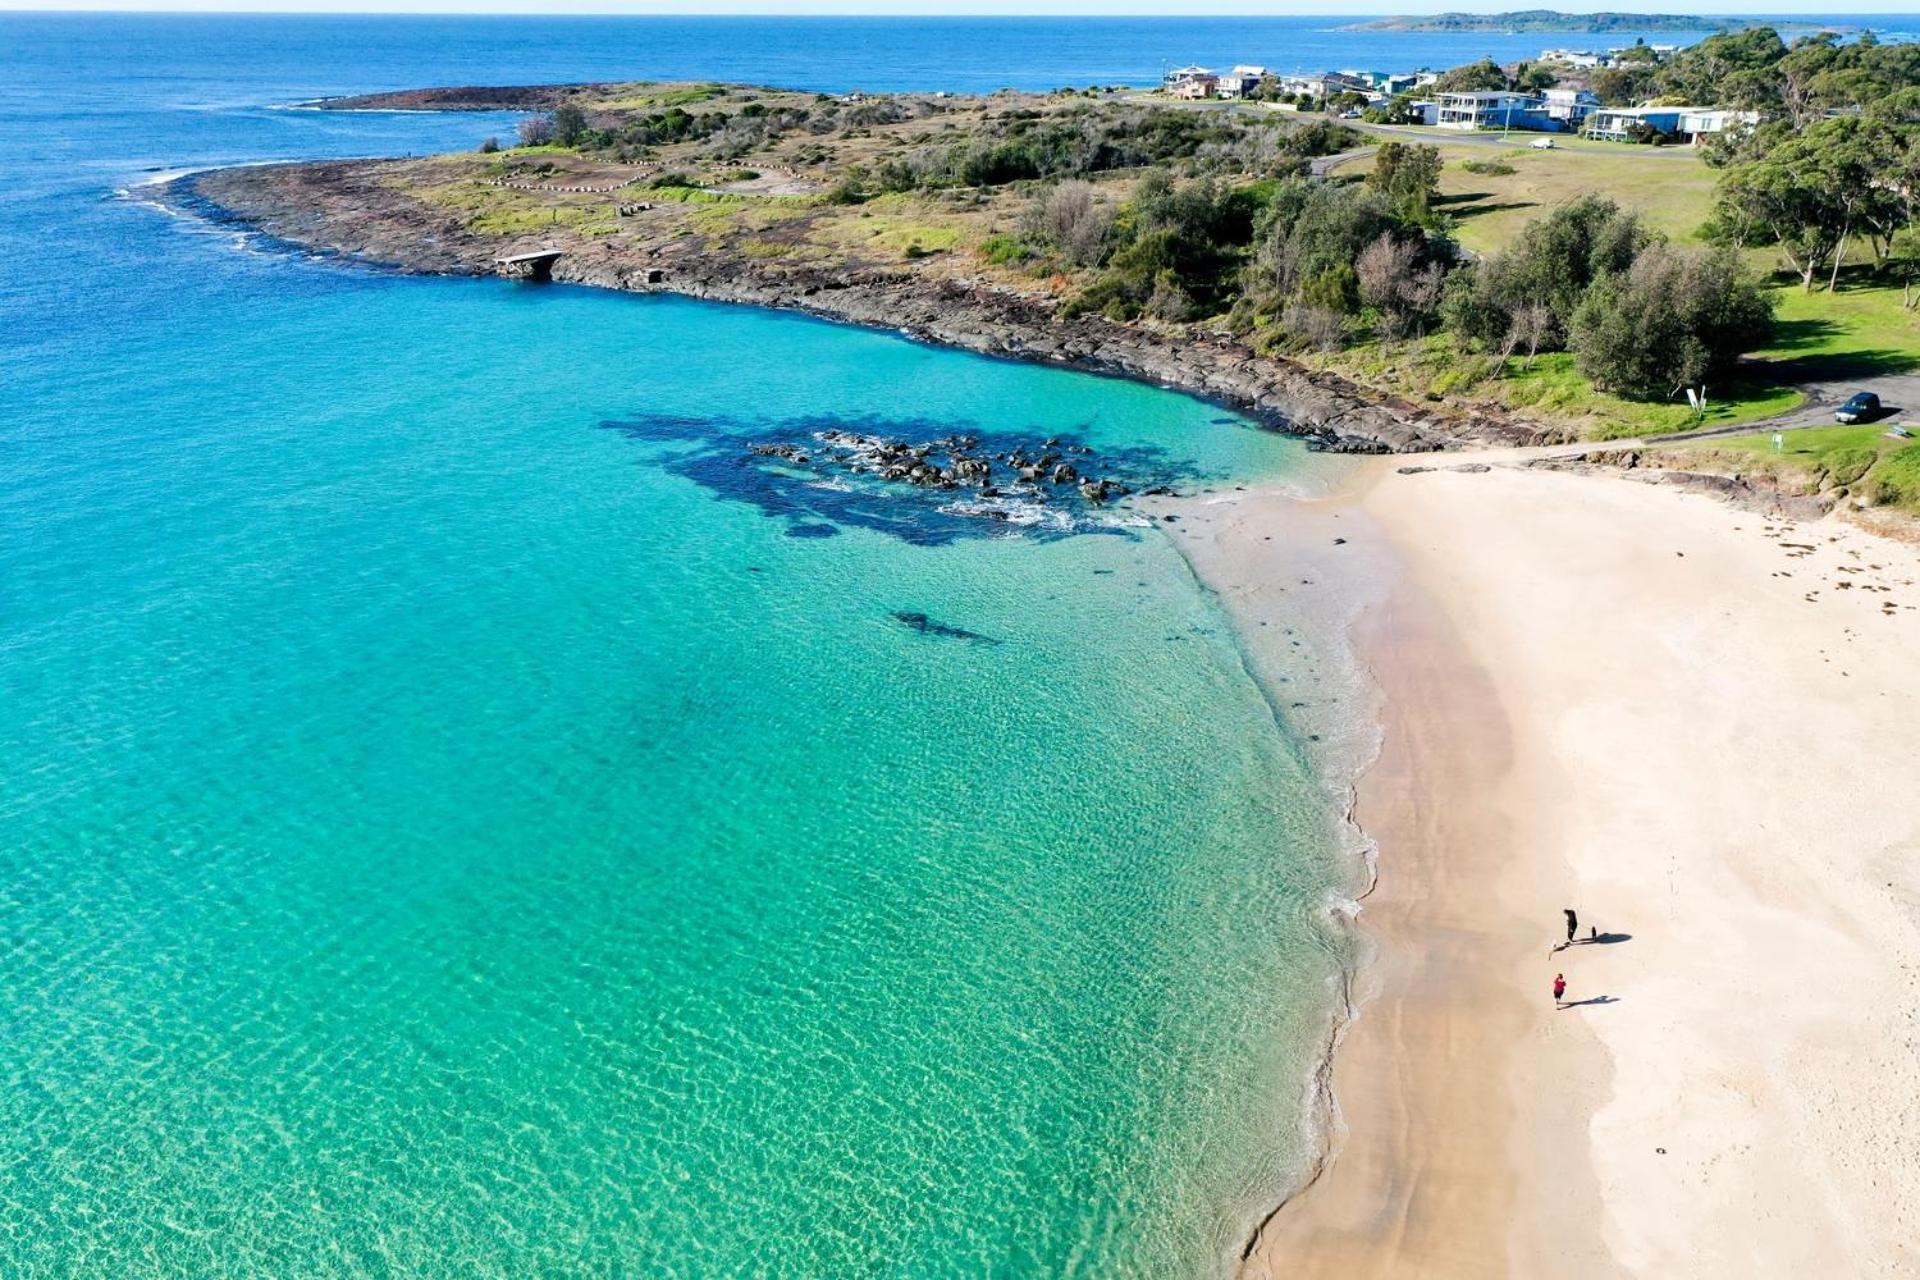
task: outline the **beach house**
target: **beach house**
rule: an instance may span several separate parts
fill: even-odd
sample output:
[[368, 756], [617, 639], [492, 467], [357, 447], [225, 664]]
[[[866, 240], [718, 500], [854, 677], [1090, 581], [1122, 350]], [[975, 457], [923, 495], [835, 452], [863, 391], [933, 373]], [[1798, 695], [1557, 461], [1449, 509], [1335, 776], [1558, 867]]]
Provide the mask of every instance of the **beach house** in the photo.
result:
[[1254, 90], [1269, 73], [1268, 68], [1252, 65], [1237, 65], [1217, 77], [1216, 96], [1225, 99], [1244, 98]]
[[1542, 50], [1539, 58], [1540, 62], [1571, 66], [1583, 69], [1595, 69], [1608, 66], [1611, 60], [1608, 56], [1585, 50], [1559, 49]]
[[1546, 115], [1562, 129], [1578, 130], [1589, 114], [1600, 107], [1599, 99], [1588, 90], [1575, 88], [1551, 88], [1544, 91], [1541, 97]]
[[[1210, 96], [1216, 79], [1208, 68], [1196, 65], [1189, 65], [1166, 71], [1162, 78], [1162, 89], [1167, 93], [1182, 97], [1201, 96]], [[1198, 95], [1182, 91], [1186, 86], [1203, 81], [1208, 82], [1206, 93]]]
[[1758, 123], [1759, 112], [1728, 109], [1680, 106], [1597, 108], [1587, 114], [1583, 129], [1589, 137], [1611, 141], [1639, 141], [1656, 133], [1697, 145], [1705, 138], [1737, 126]]
[[1163, 82], [1166, 91], [1174, 97], [1191, 100], [1202, 100], [1214, 97], [1219, 89], [1220, 78], [1206, 68], [1195, 66], [1168, 73]]
[[1507, 91], [1477, 91], [1439, 94], [1437, 127], [1461, 130], [1491, 129], [1495, 130], [1516, 129], [1539, 131], [1557, 131], [1565, 127], [1549, 117], [1544, 99], [1526, 94]]

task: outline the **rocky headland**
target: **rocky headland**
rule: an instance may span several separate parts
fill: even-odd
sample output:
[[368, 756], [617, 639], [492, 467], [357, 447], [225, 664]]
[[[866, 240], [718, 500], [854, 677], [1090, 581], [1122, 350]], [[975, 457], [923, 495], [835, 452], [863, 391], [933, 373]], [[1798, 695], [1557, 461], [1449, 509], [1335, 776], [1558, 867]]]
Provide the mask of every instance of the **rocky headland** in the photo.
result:
[[168, 200], [303, 248], [417, 273], [478, 276], [520, 273], [500, 259], [531, 251], [560, 251], [542, 275], [561, 282], [796, 310], [992, 356], [1033, 361], [1157, 383], [1229, 405], [1325, 450], [1358, 453], [1425, 452], [1478, 444], [1534, 444], [1555, 441], [1556, 433], [1482, 406], [1469, 409], [1380, 398], [1345, 379], [1256, 351], [1225, 333], [1114, 321], [1097, 314], [1068, 316], [1059, 294], [993, 279], [944, 253], [887, 262], [851, 250], [833, 262], [767, 253], [768, 239], [688, 233], [701, 204], [647, 200], [648, 189], [596, 174], [537, 183], [541, 191], [607, 203], [618, 232], [561, 218], [530, 229], [484, 230], [462, 207], [421, 194], [435, 190], [420, 160], [366, 160], [247, 167], [203, 173], [178, 180], [164, 193]]

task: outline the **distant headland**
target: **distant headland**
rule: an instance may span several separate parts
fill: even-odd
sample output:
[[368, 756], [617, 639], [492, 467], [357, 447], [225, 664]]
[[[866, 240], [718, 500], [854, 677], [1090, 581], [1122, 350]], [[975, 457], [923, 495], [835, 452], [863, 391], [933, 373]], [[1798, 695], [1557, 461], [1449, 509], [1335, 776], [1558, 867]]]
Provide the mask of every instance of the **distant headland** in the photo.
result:
[[1343, 30], [1467, 33], [1481, 32], [1494, 33], [1547, 32], [1568, 33], [1661, 33], [1727, 30], [1755, 25], [1751, 20], [1689, 15], [1615, 12], [1573, 13], [1542, 9], [1487, 14], [1454, 12], [1440, 14], [1390, 17], [1349, 25]]

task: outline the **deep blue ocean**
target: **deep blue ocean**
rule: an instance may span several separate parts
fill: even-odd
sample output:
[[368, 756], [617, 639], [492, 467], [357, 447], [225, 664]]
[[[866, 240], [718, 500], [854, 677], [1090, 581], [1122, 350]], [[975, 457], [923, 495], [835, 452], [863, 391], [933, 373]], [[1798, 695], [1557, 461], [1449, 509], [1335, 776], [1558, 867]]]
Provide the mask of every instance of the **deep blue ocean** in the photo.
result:
[[206, 165], [470, 148], [511, 118], [288, 110], [313, 96], [437, 84], [696, 76], [834, 89], [982, 89], [1153, 80], [1166, 62], [1421, 66], [1536, 52], [1543, 38], [1351, 36], [1330, 20], [1024, 21], [65, 17], [0, 15], [0, 1274], [8, 1277], [419, 1276], [1212, 1276], [1306, 1165], [1305, 1094], [1349, 950], [1328, 909], [1352, 881], [1331, 792], [1286, 708], [1342, 696], [1302, 660], [1284, 701], [1252, 680], [1235, 637], [1161, 529], [1126, 518], [1008, 529], [921, 501], [791, 481], [753, 466], [742, 446], [839, 427], [921, 439], [961, 431], [1019, 443], [1058, 435], [1189, 487], [1303, 476], [1300, 449], [1218, 408], [1152, 388], [970, 357], [784, 314], [493, 281], [418, 280], [285, 253], [138, 198], [156, 176]]

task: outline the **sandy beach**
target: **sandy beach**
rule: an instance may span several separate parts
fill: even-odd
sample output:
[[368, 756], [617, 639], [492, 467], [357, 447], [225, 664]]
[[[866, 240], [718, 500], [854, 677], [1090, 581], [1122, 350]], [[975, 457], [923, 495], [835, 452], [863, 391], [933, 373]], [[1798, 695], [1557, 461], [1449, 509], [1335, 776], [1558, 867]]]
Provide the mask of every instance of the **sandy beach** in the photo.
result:
[[[1834, 520], [1790, 526], [1701, 497], [1617, 479], [1513, 468], [1398, 474], [1402, 459], [1368, 466], [1335, 497], [1308, 503], [1277, 492], [1222, 495], [1190, 505], [1180, 541], [1248, 636], [1256, 667], [1305, 591], [1352, 592], [1365, 603], [1352, 632], [1381, 711], [1382, 751], [1360, 781], [1354, 817], [1377, 846], [1377, 880], [1358, 923], [1373, 953], [1358, 979], [1355, 1016], [1333, 1061], [1337, 1119], [1325, 1171], [1261, 1230], [1244, 1276], [1896, 1276], [1920, 1271], [1920, 798], [1906, 773], [1920, 743], [1920, 552]], [[1565, 907], [1579, 911], [1581, 943], [1562, 951]], [[1569, 1008], [1556, 1009], [1549, 987], [1564, 972]]]

